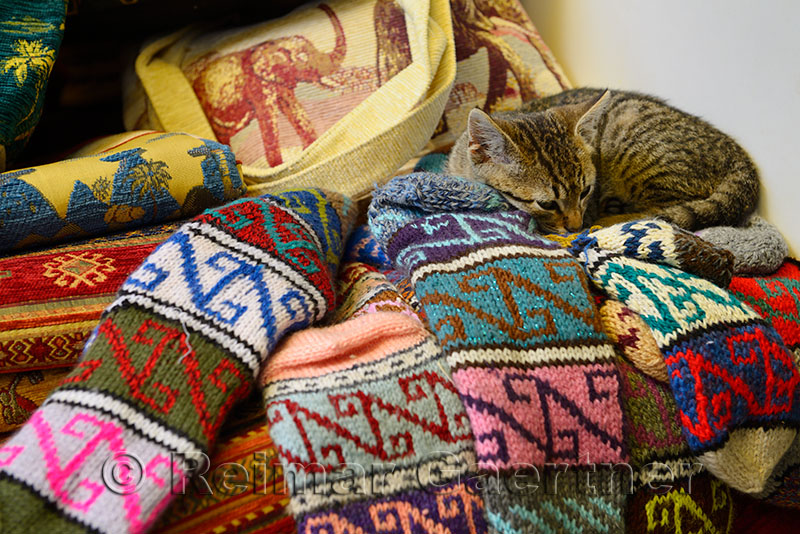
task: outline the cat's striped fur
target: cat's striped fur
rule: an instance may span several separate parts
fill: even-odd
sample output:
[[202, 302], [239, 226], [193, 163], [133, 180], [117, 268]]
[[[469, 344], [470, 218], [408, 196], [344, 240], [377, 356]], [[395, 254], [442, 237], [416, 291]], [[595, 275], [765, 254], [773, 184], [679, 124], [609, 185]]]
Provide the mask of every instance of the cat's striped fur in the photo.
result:
[[546, 231], [574, 231], [601, 217], [599, 223], [658, 216], [689, 230], [718, 225], [735, 225], [755, 209], [759, 190], [758, 173], [748, 154], [731, 138], [701, 119], [676, 109], [656, 98], [638, 93], [595, 89], [576, 89], [530, 102], [518, 110], [489, 116], [477, 109], [470, 113], [468, 130], [456, 142], [448, 162], [448, 172], [484, 182], [502, 191], [513, 204], [531, 213]]

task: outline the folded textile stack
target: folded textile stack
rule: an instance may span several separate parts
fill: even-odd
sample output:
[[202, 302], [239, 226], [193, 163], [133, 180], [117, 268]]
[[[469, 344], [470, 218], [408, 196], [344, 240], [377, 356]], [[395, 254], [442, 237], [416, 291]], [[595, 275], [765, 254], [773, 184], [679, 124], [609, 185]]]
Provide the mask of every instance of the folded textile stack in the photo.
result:
[[48, 80], [63, 36], [66, 4], [63, 0], [20, 0], [13, 2], [3, 2], [0, 6], [0, 172], [6, 170], [17, 157], [31, 136], [42, 112]]

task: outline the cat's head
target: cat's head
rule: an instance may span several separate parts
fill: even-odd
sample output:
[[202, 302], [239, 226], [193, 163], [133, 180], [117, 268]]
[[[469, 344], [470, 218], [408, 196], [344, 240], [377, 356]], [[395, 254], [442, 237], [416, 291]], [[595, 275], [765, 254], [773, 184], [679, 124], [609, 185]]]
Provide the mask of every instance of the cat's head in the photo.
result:
[[587, 140], [610, 96], [607, 91], [600, 98], [584, 103], [560, 106], [537, 112], [507, 115], [502, 118], [493, 118], [478, 109], [471, 110], [468, 122], [468, 152], [473, 178], [488, 184], [503, 193], [512, 204], [532, 214], [543, 231], [559, 233], [581, 230], [585, 212], [595, 187], [596, 170], [592, 160], [593, 150]]

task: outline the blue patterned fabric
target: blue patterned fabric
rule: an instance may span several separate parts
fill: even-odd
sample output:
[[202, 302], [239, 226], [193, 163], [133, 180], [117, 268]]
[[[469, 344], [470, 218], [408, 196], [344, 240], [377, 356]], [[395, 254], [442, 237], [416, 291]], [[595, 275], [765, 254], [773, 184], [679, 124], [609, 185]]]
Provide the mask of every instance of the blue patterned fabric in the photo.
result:
[[142, 135], [131, 134], [132, 138], [109, 150], [92, 156], [78, 157], [51, 164], [0, 174], [0, 250], [13, 249], [133, 228], [162, 221], [195, 215], [205, 209], [239, 197], [246, 191], [232, 150], [225, 145], [184, 134], [149, 133]]

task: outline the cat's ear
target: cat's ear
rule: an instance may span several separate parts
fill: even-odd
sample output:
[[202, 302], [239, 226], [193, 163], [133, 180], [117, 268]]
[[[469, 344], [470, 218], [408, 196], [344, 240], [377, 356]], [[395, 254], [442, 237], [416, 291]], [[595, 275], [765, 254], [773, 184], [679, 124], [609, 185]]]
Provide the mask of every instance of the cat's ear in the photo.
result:
[[574, 132], [577, 135], [586, 137], [588, 134], [596, 129], [598, 122], [611, 99], [611, 93], [609, 89], [597, 98], [581, 105], [577, 111], [578, 117], [575, 123]]
[[468, 121], [469, 153], [473, 164], [480, 164], [492, 161], [499, 164], [505, 164], [512, 163], [508, 152], [512, 149], [513, 143], [494, 120], [488, 114], [477, 108], [470, 110]]

